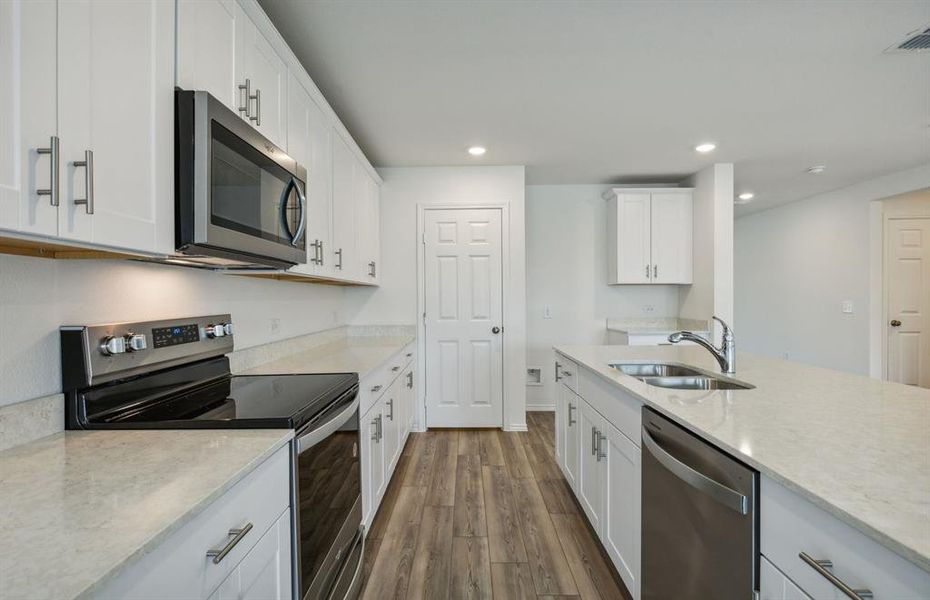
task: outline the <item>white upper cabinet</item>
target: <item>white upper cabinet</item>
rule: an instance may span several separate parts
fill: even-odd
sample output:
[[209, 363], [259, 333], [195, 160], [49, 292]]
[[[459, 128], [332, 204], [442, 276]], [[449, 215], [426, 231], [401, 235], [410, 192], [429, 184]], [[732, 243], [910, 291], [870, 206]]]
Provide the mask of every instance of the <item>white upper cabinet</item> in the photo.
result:
[[239, 90], [237, 62], [244, 44], [243, 35], [245, 16], [235, 0], [177, 0], [177, 86], [186, 90], [203, 90], [208, 92], [232, 110], [242, 113], [245, 102], [244, 90]]
[[359, 162], [355, 168], [356, 180], [357, 224], [356, 228], [358, 255], [360, 265], [361, 281], [372, 284], [377, 283], [379, 266], [378, 261], [380, 254], [379, 239], [380, 217], [379, 186]]
[[48, 152], [57, 139], [56, 16], [57, 1], [52, 0], [15, 0], [0, 2], [0, 72], [5, 73], [5, 85], [0, 86], [0, 103], [4, 108], [0, 113], [0, 228], [49, 236], [57, 236], [60, 193], [54, 184], [58, 176], [54, 162], [58, 154], [40, 153], [40, 148]]
[[636, 189], [616, 188], [604, 193], [608, 203], [608, 284], [691, 284], [692, 278], [692, 188], [652, 188]]
[[277, 146], [287, 149], [288, 67], [285, 61], [235, 0], [178, 0], [177, 85], [183, 89], [207, 91], [243, 117]]
[[287, 148], [286, 132], [288, 71], [286, 63], [276, 52], [273, 47], [251, 20], [244, 19], [242, 60], [237, 62], [238, 80], [246, 82], [250, 100], [248, 104], [247, 117], [258, 130], [280, 148]]
[[307, 169], [307, 190], [308, 210], [307, 233], [308, 254], [306, 263], [293, 268], [293, 272], [312, 275], [332, 276], [334, 268], [334, 258], [332, 254], [332, 179], [333, 171], [332, 148], [332, 128], [324, 112], [313, 100], [310, 94], [292, 73], [288, 86], [288, 114], [287, 118], [288, 134], [288, 154]]
[[335, 276], [354, 280], [358, 279], [362, 273], [360, 260], [357, 253], [357, 239], [356, 232], [359, 203], [357, 199], [356, 158], [338, 131], [333, 131], [332, 137], [333, 149], [333, 235], [332, 250], [328, 258], [334, 261]]
[[147, 251], [173, 251], [173, 176], [174, 145], [173, 106], [175, 10], [173, 4], [157, 0], [126, 2], [92, 0], [60, 2], [58, 6], [58, 126], [60, 145], [61, 205], [58, 213], [60, 237], [109, 246]]

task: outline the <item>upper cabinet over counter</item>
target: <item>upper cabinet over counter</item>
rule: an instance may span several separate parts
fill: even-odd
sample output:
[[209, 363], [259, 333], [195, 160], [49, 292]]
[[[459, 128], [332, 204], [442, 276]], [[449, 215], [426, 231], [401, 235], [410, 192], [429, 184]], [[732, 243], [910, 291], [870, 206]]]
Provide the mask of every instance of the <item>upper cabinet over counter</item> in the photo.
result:
[[143, 0], [127, 3], [93, 0], [78, 3], [59, 0], [13, 0], [0, 3], [0, 70], [10, 84], [0, 90], [0, 100], [11, 109], [0, 112], [0, 245], [0, 250], [37, 247], [33, 254], [45, 256], [95, 256], [102, 251], [161, 258], [175, 253], [174, 136], [174, 88], [208, 91], [308, 170], [307, 260], [278, 276], [370, 285], [378, 284], [380, 177], [255, 0]]
[[605, 192], [603, 197], [608, 203], [608, 284], [692, 284], [692, 188], [656, 188], [614, 188]]

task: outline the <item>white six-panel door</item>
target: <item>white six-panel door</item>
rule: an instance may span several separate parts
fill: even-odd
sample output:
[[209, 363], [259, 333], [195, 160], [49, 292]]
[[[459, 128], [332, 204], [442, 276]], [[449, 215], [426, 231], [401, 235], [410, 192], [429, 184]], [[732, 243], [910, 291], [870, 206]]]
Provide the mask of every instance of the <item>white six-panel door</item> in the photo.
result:
[[930, 387], [930, 219], [926, 218], [916, 219], [889, 219], [888, 224], [887, 313], [888, 349], [887, 372], [889, 380], [924, 387]]
[[431, 209], [424, 212], [426, 390], [427, 427], [500, 427], [502, 423], [503, 326], [502, 321], [502, 215], [500, 209]]

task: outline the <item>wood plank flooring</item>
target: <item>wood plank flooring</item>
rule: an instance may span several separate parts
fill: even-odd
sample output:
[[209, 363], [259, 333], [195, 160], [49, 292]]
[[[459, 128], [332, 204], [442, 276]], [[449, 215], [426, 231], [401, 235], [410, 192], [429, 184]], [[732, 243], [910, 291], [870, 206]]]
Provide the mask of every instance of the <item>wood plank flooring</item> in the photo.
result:
[[364, 570], [366, 581], [363, 599], [448, 599], [541, 600], [549, 597], [610, 600], [631, 598], [590, 529], [556, 463], [554, 452], [554, 415], [550, 412], [531, 412], [527, 414], [529, 432], [516, 433], [493, 430], [438, 430], [411, 434], [368, 535]]

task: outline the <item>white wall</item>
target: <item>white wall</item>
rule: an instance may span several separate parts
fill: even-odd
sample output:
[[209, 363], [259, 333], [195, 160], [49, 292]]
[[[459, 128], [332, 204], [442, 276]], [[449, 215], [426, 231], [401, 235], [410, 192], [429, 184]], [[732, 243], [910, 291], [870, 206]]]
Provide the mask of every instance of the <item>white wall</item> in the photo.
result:
[[[454, 204], [506, 203], [509, 213], [510, 265], [505, 265], [505, 318], [504, 427], [510, 429], [525, 429], [525, 351], [526, 325], [524, 205], [524, 167], [433, 167], [387, 168], [379, 170], [384, 182], [381, 193], [381, 286], [377, 288], [357, 288], [347, 290], [347, 312], [351, 323], [417, 324], [417, 207], [421, 205]], [[418, 405], [423, 408], [422, 351]], [[418, 422], [424, 422], [421, 411]]]
[[734, 188], [734, 168], [732, 164], [714, 164], [695, 174], [687, 183], [694, 188], [693, 225], [693, 285], [680, 288], [680, 314], [681, 318], [708, 320], [715, 314], [735, 328], [733, 304], [734, 284], [733, 250], [734, 238], [733, 210]]
[[[735, 273], [737, 340], [740, 349], [816, 365], [864, 374], [869, 374], [870, 328], [870, 203], [894, 195], [930, 186], [930, 166], [924, 166], [861, 183], [845, 188], [743, 217], [735, 222]], [[846, 299], [853, 302], [853, 314], [842, 314], [841, 305]]]
[[[205, 271], [126, 261], [53, 260], [0, 255], [0, 406], [60, 392], [60, 363], [58, 328], [62, 325], [88, 324], [179, 317], [230, 312], [236, 327], [236, 348], [243, 348], [334, 327], [345, 322], [343, 308], [344, 291], [341, 287], [275, 281], [224, 275]], [[272, 319], [279, 319], [279, 329], [272, 333]]]
[[[542, 367], [543, 386], [527, 386], [527, 409], [554, 407], [556, 391], [553, 370], [554, 353], [551, 346], [558, 344], [606, 344], [605, 323], [607, 318], [638, 317], [678, 317], [678, 286], [629, 285], [607, 286], [607, 203], [601, 198], [608, 185], [535, 185], [526, 187], [527, 318], [527, 365]], [[543, 318], [546, 306], [552, 318]], [[652, 307], [652, 312], [644, 311], [644, 307]]]

